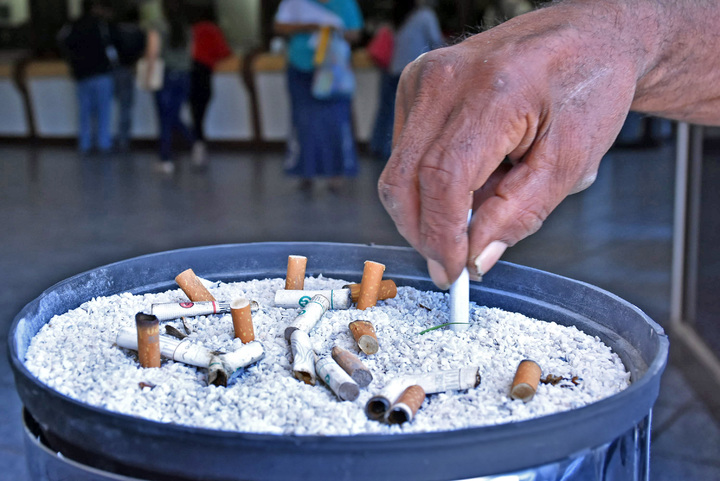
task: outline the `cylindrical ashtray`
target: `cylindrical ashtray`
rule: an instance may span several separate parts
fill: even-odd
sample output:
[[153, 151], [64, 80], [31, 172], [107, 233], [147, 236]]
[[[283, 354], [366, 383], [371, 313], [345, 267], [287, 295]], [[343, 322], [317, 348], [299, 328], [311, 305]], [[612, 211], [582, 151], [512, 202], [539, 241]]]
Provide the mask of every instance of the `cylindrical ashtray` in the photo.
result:
[[140, 312], [135, 317], [137, 333], [138, 358], [142, 367], [149, 368], [160, 367], [161, 363], [159, 324], [157, 317]]
[[519, 399], [525, 402], [530, 401], [534, 396], [538, 386], [542, 373], [540, 366], [535, 362], [531, 360], [522, 360], [518, 366], [511, 388], [510, 394], [513, 399]]
[[362, 320], [356, 320], [349, 324], [349, 327], [353, 336], [359, 347], [365, 354], [370, 355], [377, 353], [379, 349], [379, 345], [374, 327], [370, 321]]
[[334, 289], [330, 290], [276, 290], [274, 303], [276, 307], [291, 308], [304, 308], [313, 297], [319, 294], [323, 296], [329, 300], [329, 304], [328, 309], [332, 310], [337, 309], [347, 309], [351, 307], [352, 303], [350, 295], [350, 289]]
[[314, 296], [300, 312], [291, 325], [286, 328], [284, 335], [286, 340], [290, 341], [291, 334], [294, 330], [299, 329], [309, 333], [327, 310], [329, 306], [329, 300], [324, 296], [319, 294]]
[[231, 315], [233, 322], [235, 337], [240, 339], [243, 343], [247, 343], [255, 339], [253, 321], [252, 323], [251, 305], [250, 300], [243, 298], [237, 298], [230, 303], [231, 311]]
[[15, 376], [15, 385], [24, 406], [43, 428], [44, 439], [52, 435], [55, 461], [70, 462], [72, 452], [84, 452], [83, 463], [98, 467], [113, 465], [112, 473], [154, 479], [225, 481], [295, 479], [345, 479], [349, 481], [409, 479], [432, 481], [484, 477], [550, 468], [561, 474], [578, 465], [592, 470], [597, 459], [602, 459], [604, 472], [615, 481], [646, 479], [650, 441], [650, 414], [658, 392], [669, 345], [663, 330], [638, 308], [608, 292], [588, 284], [500, 260], [480, 283], [470, 283], [471, 301], [540, 319], [549, 319], [599, 337], [618, 354], [631, 374], [632, 384], [620, 393], [578, 409], [504, 425], [423, 433], [309, 436], [232, 432], [150, 421], [74, 401], [37, 378], [24, 364], [31, 340], [55, 315], [60, 315], [93, 298], [127, 292], [138, 294], [174, 289], [174, 275], [191, 265], [209, 279], [240, 282], [286, 276], [285, 258], [300, 251], [309, 257], [315, 270], [328, 278], [360, 280], [364, 260], [373, 259], [391, 267], [396, 284], [426, 290], [436, 290], [427, 273], [427, 262], [412, 248], [324, 243], [251, 243], [181, 249], [129, 259], [79, 274], [53, 285], [24, 307], [16, 316], [8, 334], [9, 360]]
[[288, 259], [285, 289], [288, 290], [302, 290], [304, 286], [305, 275], [307, 262], [307, 257], [298, 255], [289, 255]]

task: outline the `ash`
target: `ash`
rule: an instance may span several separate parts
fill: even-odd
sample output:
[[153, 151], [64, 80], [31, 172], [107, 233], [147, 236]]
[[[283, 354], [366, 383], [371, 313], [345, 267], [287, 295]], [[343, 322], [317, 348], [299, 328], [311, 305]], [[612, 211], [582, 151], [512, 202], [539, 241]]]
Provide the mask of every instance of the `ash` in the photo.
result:
[[[51, 319], [33, 339], [27, 353], [26, 366], [38, 379], [53, 389], [83, 403], [107, 410], [161, 422], [218, 430], [297, 435], [340, 435], [409, 433], [451, 430], [513, 422], [579, 408], [619, 392], [628, 386], [630, 377], [619, 357], [598, 339], [573, 328], [471, 303], [471, 325], [467, 331], [455, 332], [445, 328], [419, 334], [424, 330], [448, 321], [448, 294], [398, 286], [398, 295], [366, 310], [328, 310], [309, 335], [318, 354], [329, 353], [334, 345], [356, 352], [375, 378], [355, 402], [342, 402], [321, 382], [311, 387], [292, 377], [290, 348], [283, 333], [298, 311], [274, 307], [274, 291], [284, 288], [284, 278], [232, 283], [214, 283], [209, 291], [220, 301], [243, 296], [257, 301], [261, 307], [253, 316], [256, 339], [263, 343], [267, 357], [248, 368], [227, 387], [208, 385], [205, 370], [164, 359], [161, 368], [144, 369], [139, 366], [136, 353], [114, 345], [118, 329], [134, 326], [134, 315], [140, 311], [148, 312], [152, 303], [187, 301], [180, 289], [155, 294], [133, 295], [127, 293], [92, 299], [75, 309]], [[478, 365], [483, 381], [473, 390], [428, 395], [412, 423], [391, 426], [368, 420], [363, 410], [368, 399], [392, 379], [402, 375]], [[191, 331], [189, 338], [211, 349], [228, 352], [241, 347], [240, 339], [234, 339], [231, 314], [186, 318], [185, 323]], [[522, 359], [532, 359], [542, 367], [544, 377], [550, 374], [564, 379], [555, 385], [541, 383], [534, 398], [527, 403], [509, 398], [509, 391], [516, 368]], [[358, 350], [347, 325], [358, 318], [373, 322], [381, 348], [377, 354], [369, 357]], [[305, 279], [305, 289], [338, 289], [349, 282], [320, 276]], [[184, 333], [182, 320], [161, 322], [161, 334], [168, 323]]]

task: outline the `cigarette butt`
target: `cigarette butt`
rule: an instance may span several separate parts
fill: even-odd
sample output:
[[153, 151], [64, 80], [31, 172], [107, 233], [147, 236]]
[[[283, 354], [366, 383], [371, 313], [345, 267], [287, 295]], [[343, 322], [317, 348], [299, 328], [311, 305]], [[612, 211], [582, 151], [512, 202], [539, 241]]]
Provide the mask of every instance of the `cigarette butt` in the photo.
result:
[[411, 421], [414, 417], [425, 398], [425, 392], [421, 386], [417, 385], [412, 385], [405, 390], [400, 396], [396, 402], [385, 415], [386, 421], [390, 424], [402, 424]]
[[304, 287], [304, 283], [307, 261], [307, 256], [291, 255], [288, 258], [288, 262], [286, 278], [286, 283], [285, 290], [302, 290]]
[[356, 355], [349, 351], [336, 346], [331, 350], [332, 357], [344, 371], [348, 373], [353, 380], [361, 387], [367, 387], [372, 381], [372, 373], [365, 367], [360, 359]]
[[309, 333], [320, 319], [325, 313], [329, 307], [330, 301], [320, 293], [314, 296], [298, 314], [291, 325], [286, 328], [284, 334], [286, 340], [290, 341], [293, 331], [299, 329]]
[[378, 298], [380, 285], [385, 268], [385, 265], [372, 261], [365, 261], [357, 306], [357, 309], [362, 310], [376, 305]]
[[199, 302], [216, 301], [212, 294], [207, 290], [198, 277], [197, 277], [192, 269], [188, 269], [176, 276], [175, 281], [192, 302]]
[[[384, 300], [394, 298], [397, 294], [397, 287], [395, 282], [389, 278], [381, 281], [378, 293], [378, 300]], [[354, 283], [342, 287], [350, 289], [352, 302], [357, 303], [359, 298], [361, 283]]]
[[349, 326], [353, 336], [359, 347], [365, 354], [370, 355], [374, 354], [378, 352], [379, 346], [375, 330], [371, 322], [364, 320], [357, 320], [350, 323]]
[[365, 412], [368, 418], [372, 420], [382, 420], [393, 404], [398, 400], [400, 396], [407, 388], [415, 383], [404, 377], [402, 378], [396, 378], [387, 383], [379, 393], [371, 397], [366, 404]]
[[140, 312], [135, 315], [137, 331], [138, 354], [140, 363], [142, 367], [149, 368], [160, 367], [160, 350], [159, 321], [155, 316]]
[[330, 357], [320, 357], [317, 361], [315, 366], [317, 377], [330, 387], [333, 392], [343, 401], [354, 401], [359, 395], [359, 387], [355, 381]]
[[513, 399], [520, 399], [525, 402], [529, 401], [533, 398], [539, 383], [542, 373], [540, 366], [536, 362], [529, 360], [523, 360], [519, 365], [515, 374], [510, 394]]
[[251, 304], [249, 300], [245, 298], [237, 298], [232, 301], [230, 305], [234, 329], [235, 337], [240, 339], [244, 344], [254, 340], [255, 338], [251, 310]]
[[291, 339], [291, 347], [293, 355], [293, 374], [297, 379], [302, 381], [307, 384], [312, 385], [316, 385], [316, 369], [315, 371], [316, 356], [308, 334], [304, 331], [298, 329], [292, 332]]

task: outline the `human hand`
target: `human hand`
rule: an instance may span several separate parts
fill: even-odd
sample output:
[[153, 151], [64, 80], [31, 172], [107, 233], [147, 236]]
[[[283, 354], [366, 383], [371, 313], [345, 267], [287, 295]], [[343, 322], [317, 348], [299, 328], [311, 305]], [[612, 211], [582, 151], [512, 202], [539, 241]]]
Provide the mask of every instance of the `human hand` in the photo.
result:
[[[446, 290], [466, 265], [474, 278], [484, 275], [508, 247], [538, 230], [551, 211], [568, 195], [586, 188], [594, 181], [601, 158], [611, 146], [629, 110], [639, 75], [638, 47], [613, 28], [616, 12], [612, 6], [595, 6], [591, 16], [585, 6], [561, 5], [526, 14], [454, 46], [426, 53], [405, 69], [398, 88], [392, 154], [378, 184], [380, 199], [402, 235], [427, 259], [430, 275], [437, 286]], [[467, 226], [467, 212], [473, 207], [472, 222]]]

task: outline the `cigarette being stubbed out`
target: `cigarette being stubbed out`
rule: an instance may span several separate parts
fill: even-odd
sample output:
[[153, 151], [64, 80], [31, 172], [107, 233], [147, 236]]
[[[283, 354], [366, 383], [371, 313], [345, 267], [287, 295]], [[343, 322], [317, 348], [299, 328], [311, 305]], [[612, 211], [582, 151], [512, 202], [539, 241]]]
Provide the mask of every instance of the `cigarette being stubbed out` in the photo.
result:
[[292, 332], [290, 341], [293, 358], [293, 373], [294, 377], [310, 385], [316, 385], [316, 369], [315, 371], [316, 356], [308, 334], [304, 330], [297, 329]]
[[357, 309], [364, 310], [369, 307], [375, 306], [378, 300], [380, 285], [386, 265], [369, 260], [364, 262], [364, 267], [357, 306]]
[[200, 279], [197, 277], [192, 269], [188, 269], [176, 276], [175, 280], [178, 285], [185, 293], [192, 302], [197, 302], [217, 301], [202, 283]]
[[355, 354], [338, 346], [334, 346], [331, 353], [332, 357], [344, 371], [348, 373], [353, 380], [361, 387], [366, 387], [371, 383], [373, 378], [370, 371]]
[[251, 310], [251, 304], [249, 300], [245, 298], [236, 298], [230, 303], [231, 315], [233, 322], [235, 337], [240, 339], [244, 344], [252, 341], [255, 339]]
[[422, 387], [418, 385], [412, 385], [404, 390], [398, 399], [385, 414], [385, 421], [390, 424], [401, 424], [412, 421], [412, 420], [425, 399], [426, 394]]
[[538, 386], [542, 373], [540, 366], [535, 362], [531, 360], [522, 360], [518, 366], [511, 388], [510, 394], [513, 399], [519, 399], [525, 402], [529, 401], [533, 398]]
[[359, 347], [365, 354], [370, 355], [377, 353], [379, 349], [379, 345], [374, 327], [370, 321], [362, 320], [357, 320], [350, 323], [349, 326], [353, 336]]
[[[381, 281], [378, 293], [378, 300], [384, 300], [394, 298], [397, 294], [397, 285], [392, 279], [386, 279]], [[354, 284], [349, 284], [342, 287], [345, 288], [350, 289], [351, 298], [352, 302], [357, 303], [359, 299], [361, 283], [356, 283]]]
[[319, 294], [314, 296], [300, 312], [291, 325], [287, 327], [284, 333], [285, 339], [289, 342], [293, 331], [299, 329], [309, 333], [327, 310], [329, 306], [329, 300], [324, 296]]
[[137, 332], [136, 338], [139, 361], [142, 367], [147, 368], [151, 368], [160, 367], [161, 363], [160, 345], [159, 322], [156, 316], [138, 312], [135, 317]]
[[285, 290], [302, 290], [304, 286], [304, 282], [307, 262], [307, 257], [296, 255], [289, 255], [288, 260]]
[[354, 401], [359, 395], [359, 385], [339, 366], [335, 360], [328, 356], [324, 356], [319, 358], [315, 365], [315, 369], [318, 377], [342, 400]]

